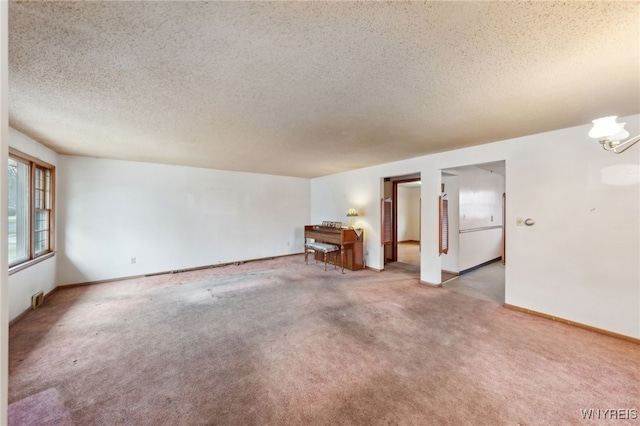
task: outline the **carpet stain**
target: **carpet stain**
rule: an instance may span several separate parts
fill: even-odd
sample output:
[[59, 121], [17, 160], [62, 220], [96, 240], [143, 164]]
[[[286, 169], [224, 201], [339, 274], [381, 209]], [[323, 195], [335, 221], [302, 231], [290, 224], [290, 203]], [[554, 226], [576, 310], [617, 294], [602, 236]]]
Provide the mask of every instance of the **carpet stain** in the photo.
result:
[[197, 425], [274, 425], [581, 424], [580, 409], [609, 407], [636, 408], [640, 395], [640, 357], [637, 345], [535, 317], [448, 290], [420, 285], [414, 273], [401, 268], [384, 272], [324, 270], [324, 265], [304, 264], [303, 255], [264, 261], [59, 290], [10, 328], [9, 379], [10, 424]]

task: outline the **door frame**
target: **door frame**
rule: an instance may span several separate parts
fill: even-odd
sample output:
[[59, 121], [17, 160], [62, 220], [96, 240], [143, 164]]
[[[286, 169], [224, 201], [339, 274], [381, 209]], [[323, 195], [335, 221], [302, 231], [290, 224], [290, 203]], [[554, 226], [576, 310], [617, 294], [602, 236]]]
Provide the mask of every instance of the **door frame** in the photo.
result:
[[[397, 180], [392, 180], [392, 245], [392, 249], [391, 258], [386, 258], [386, 250], [385, 253], [385, 261], [393, 262], [397, 261], [398, 243], [398, 184], [416, 182], [421, 182], [421, 176], [412, 178]], [[419, 219], [421, 229], [421, 216]]]

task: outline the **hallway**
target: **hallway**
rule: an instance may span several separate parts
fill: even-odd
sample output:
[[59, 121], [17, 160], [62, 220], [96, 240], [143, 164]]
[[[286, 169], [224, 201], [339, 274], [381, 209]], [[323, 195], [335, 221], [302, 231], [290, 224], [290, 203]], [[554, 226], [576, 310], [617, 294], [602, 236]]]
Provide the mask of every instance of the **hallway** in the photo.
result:
[[404, 241], [397, 244], [397, 256], [398, 262], [405, 263], [416, 266], [420, 266], [420, 241]]
[[457, 277], [443, 284], [443, 287], [450, 290], [480, 299], [496, 303], [503, 306], [505, 302], [505, 267], [500, 260]]
[[[462, 275], [452, 278], [450, 274], [443, 272], [442, 279], [444, 288], [473, 297], [503, 305], [505, 302], [505, 280], [504, 265], [498, 261]], [[398, 264], [405, 264], [397, 266], [415, 267], [419, 274], [420, 260], [419, 241], [407, 241], [398, 243]]]

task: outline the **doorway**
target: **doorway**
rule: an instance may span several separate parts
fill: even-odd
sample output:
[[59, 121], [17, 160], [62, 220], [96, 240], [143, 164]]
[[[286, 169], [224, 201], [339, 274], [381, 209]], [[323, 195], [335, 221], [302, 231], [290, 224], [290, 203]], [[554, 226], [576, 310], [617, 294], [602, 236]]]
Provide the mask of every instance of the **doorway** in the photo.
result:
[[383, 206], [382, 204], [383, 226], [384, 264], [397, 263], [401, 266], [415, 269], [418, 274], [420, 270], [420, 253], [421, 247], [420, 243], [421, 219], [421, 184], [420, 173], [408, 175], [385, 178]]
[[420, 231], [421, 197], [420, 193], [421, 189], [421, 180], [412, 180], [408, 182], [400, 181], [395, 184], [397, 214], [397, 218], [395, 234], [396, 257], [396, 261], [420, 267], [420, 254], [421, 246]]
[[[506, 164], [504, 160], [490, 163], [476, 164], [441, 170], [442, 193], [440, 198], [448, 200], [445, 222], [448, 227], [445, 233], [448, 237], [446, 253], [441, 251], [442, 282], [444, 287], [475, 297], [504, 304], [505, 282], [504, 276], [505, 216], [505, 208]], [[440, 232], [443, 233], [442, 209], [441, 211]]]

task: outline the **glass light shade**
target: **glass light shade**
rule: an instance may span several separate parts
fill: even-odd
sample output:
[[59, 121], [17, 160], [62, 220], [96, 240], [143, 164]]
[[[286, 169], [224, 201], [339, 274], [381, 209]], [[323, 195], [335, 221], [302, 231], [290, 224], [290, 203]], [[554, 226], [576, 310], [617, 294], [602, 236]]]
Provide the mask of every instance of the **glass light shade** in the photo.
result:
[[629, 135], [628, 131], [625, 130], [624, 127], [627, 123], [619, 123], [619, 132], [613, 135], [609, 136], [609, 139], [615, 141], [620, 141], [626, 139]]
[[349, 209], [346, 216], [349, 217], [353, 217], [358, 216], [358, 213], [356, 209]]
[[589, 131], [589, 136], [597, 139], [606, 137], [620, 133], [623, 128], [619, 123], [616, 123], [617, 116], [611, 116], [598, 119], [592, 121], [594, 125], [590, 132]]

